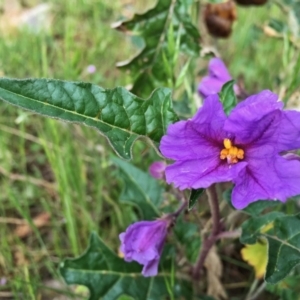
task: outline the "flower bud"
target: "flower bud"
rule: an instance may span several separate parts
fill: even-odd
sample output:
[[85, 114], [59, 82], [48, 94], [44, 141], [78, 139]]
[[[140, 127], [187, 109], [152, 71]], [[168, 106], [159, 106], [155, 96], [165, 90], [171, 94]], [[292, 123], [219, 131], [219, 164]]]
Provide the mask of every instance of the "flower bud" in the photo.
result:
[[163, 179], [164, 177], [165, 170], [167, 165], [164, 161], [157, 161], [153, 163], [152, 163], [149, 168], [149, 172], [152, 177], [156, 179]]
[[153, 221], [143, 221], [134, 223], [127, 228], [125, 232], [121, 233], [119, 236], [121, 243], [120, 251], [124, 254], [124, 259], [129, 262], [136, 261], [144, 266], [142, 271], [142, 275], [146, 277], [153, 276], [157, 275], [159, 262], [170, 223], [170, 219], [167, 218], [163, 219], [164, 218]]

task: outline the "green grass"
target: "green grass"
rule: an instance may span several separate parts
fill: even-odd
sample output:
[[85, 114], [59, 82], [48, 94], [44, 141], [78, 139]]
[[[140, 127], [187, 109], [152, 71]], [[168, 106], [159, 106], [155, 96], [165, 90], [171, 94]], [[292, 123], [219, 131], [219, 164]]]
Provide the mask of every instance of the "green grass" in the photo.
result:
[[[90, 231], [95, 230], [117, 251], [119, 232], [136, 218], [132, 209], [117, 202], [120, 190], [114, 169], [109, 158], [111, 151], [105, 139], [93, 129], [46, 119], [0, 102], [0, 269], [0, 277], [7, 277], [8, 287], [0, 287], [0, 294], [5, 291], [14, 299], [52, 299], [59, 295], [66, 295], [66, 299], [72, 299], [75, 292], [62, 283], [57, 270], [60, 261], [65, 257], [78, 255], [85, 249]], [[8, 34], [0, 32], [0, 70], [5, 76], [21, 78], [32, 77], [48, 77], [69, 80], [78, 80], [89, 81], [109, 88], [130, 83], [128, 76], [115, 68], [115, 63], [132, 56], [134, 49], [128, 39], [110, 28], [111, 23], [121, 18], [121, 1], [99, 0], [53, 0], [54, 20], [50, 33], [33, 34], [25, 29]], [[217, 43], [233, 75], [242, 75], [250, 92], [264, 88], [279, 90], [280, 85], [287, 85], [294, 80], [295, 87], [298, 80], [286, 76], [288, 63], [298, 60], [296, 54], [283, 49], [283, 41], [267, 38], [252, 27], [262, 24], [270, 13], [268, 7], [256, 9], [239, 9], [239, 18], [231, 39]], [[139, 141], [134, 149], [135, 156], [134, 163], [146, 169], [145, 162], [155, 155]], [[28, 221], [34, 231], [25, 238], [18, 238], [14, 233], [18, 219]], [[33, 225], [33, 218], [43, 212], [49, 212], [50, 220], [46, 227], [38, 229]], [[96, 74], [87, 74], [86, 67], [91, 64], [98, 68]], [[54, 287], [49, 285], [50, 280], [55, 280], [59, 285]], [[277, 16], [279, 12], [275, 7], [271, 12]], [[199, 59], [199, 68], [204, 65], [204, 61]]]
[[[16, 299], [53, 299], [55, 295], [71, 292], [62, 283], [58, 292], [50, 291], [46, 284], [51, 278], [61, 282], [57, 270], [58, 264], [64, 257], [78, 255], [85, 249], [90, 231], [96, 230], [113, 245], [117, 245], [118, 234], [131, 220], [121, 215], [121, 208], [115, 203], [119, 188], [114, 185], [113, 169], [109, 160], [110, 151], [105, 139], [92, 129], [41, 118], [30, 113], [1, 103], [0, 130], [0, 166], [6, 173], [0, 175], [0, 214], [2, 222], [0, 228], [0, 277], [7, 277], [10, 294]], [[84, 80], [108, 87], [127, 84], [128, 78], [116, 70], [115, 63], [130, 55], [131, 46], [121, 35], [110, 28], [110, 23], [120, 18], [121, 6], [110, 1], [69, 0], [71, 1], [52, 1], [54, 12], [54, 20], [51, 32], [34, 35], [29, 30], [15, 31], [11, 34], [2, 33], [0, 44], [0, 67], [5, 76], [21, 78], [32, 77], [49, 77], [70, 80]], [[13, 233], [16, 227], [14, 219], [27, 220], [34, 230], [28, 237], [20, 239]], [[33, 218], [43, 212], [48, 212], [51, 217], [46, 227], [38, 230], [33, 226]], [[87, 74], [86, 67], [91, 64], [97, 67], [96, 74]], [[31, 179], [40, 179], [36, 183]]]

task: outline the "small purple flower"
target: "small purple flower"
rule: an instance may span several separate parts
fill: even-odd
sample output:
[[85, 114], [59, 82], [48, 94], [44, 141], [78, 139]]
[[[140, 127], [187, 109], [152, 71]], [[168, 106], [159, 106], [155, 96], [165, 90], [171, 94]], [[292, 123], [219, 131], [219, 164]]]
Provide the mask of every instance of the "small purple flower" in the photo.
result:
[[[219, 58], [212, 58], [209, 63], [208, 69], [209, 73], [209, 75], [203, 78], [198, 86], [198, 91], [199, 93], [204, 99], [210, 95], [216, 94], [220, 92], [224, 84], [232, 79], [232, 78], [227, 69], [223, 61]], [[236, 93], [237, 95], [238, 93], [238, 88], [235, 84], [234, 89]]]
[[94, 65], [89, 65], [89, 67], [88, 65], [86, 69], [87, 73], [92, 74], [96, 72], [96, 66]]
[[144, 265], [142, 272], [143, 276], [148, 277], [157, 275], [158, 271], [158, 266], [160, 258], [170, 223], [170, 219], [162, 219], [164, 218], [153, 221], [145, 221], [137, 222], [131, 225], [127, 228], [126, 232], [120, 234], [119, 237], [121, 241], [121, 246], [120, 250], [124, 255], [124, 260], [130, 262], [134, 260], [143, 265]]
[[164, 177], [165, 170], [167, 165], [166, 164], [164, 161], [156, 161], [150, 165], [149, 170], [150, 175], [156, 179], [163, 179]]
[[2, 286], [6, 285], [7, 281], [8, 280], [4, 277], [1, 277], [0, 280], [0, 286]]
[[232, 203], [237, 209], [241, 209], [253, 202], [261, 199], [278, 200], [284, 201], [289, 197], [300, 194], [300, 160], [295, 156], [287, 155], [289, 150], [300, 149], [300, 113], [295, 111], [282, 111], [283, 103], [278, 100], [278, 95], [266, 90], [249, 97], [237, 105], [227, 118], [217, 95], [212, 95], [205, 99], [204, 104], [192, 119], [178, 122], [169, 126], [166, 134], [161, 141], [160, 149], [164, 156], [176, 162], [166, 168], [166, 179], [168, 183], [173, 183], [181, 189], [191, 188], [195, 189], [208, 187], [215, 182], [233, 181], [235, 185], [232, 194]]

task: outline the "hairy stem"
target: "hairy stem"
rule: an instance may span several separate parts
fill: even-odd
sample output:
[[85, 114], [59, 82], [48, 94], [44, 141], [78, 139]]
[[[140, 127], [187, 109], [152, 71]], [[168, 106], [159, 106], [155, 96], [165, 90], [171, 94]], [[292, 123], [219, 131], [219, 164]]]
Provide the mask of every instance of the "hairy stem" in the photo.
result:
[[218, 235], [220, 231], [220, 214], [219, 207], [218, 198], [215, 186], [214, 184], [207, 189], [208, 200], [210, 207], [212, 218], [212, 230], [210, 236], [206, 239], [204, 241], [196, 263], [194, 266], [193, 271], [193, 277], [196, 281], [200, 279], [201, 272], [204, 265], [205, 260], [212, 246], [214, 245], [218, 238]]

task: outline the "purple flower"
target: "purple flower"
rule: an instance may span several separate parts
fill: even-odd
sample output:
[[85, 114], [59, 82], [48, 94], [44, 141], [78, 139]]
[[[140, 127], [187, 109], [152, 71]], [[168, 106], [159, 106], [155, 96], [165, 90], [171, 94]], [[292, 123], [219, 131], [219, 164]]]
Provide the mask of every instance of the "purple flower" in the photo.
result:
[[88, 65], [86, 69], [87, 73], [92, 74], [96, 72], [96, 66], [94, 65], [89, 65], [89, 67]]
[[163, 179], [164, 177], [165, 170], [167, 165], [166, 164], [164, 161], [156, 161], [150, 165], [149, 170], [150, 175], [156, 179]]
[[300, 161], [294, 156], [287, 156], [287, 151], [300, 148], [300, 113], [295, 111], [282, 111], [283, 103], [279, 101], [277, 95], [266, 90], [249, 97], [236, 106], [228, 117], [225, 114], [218, 95], [212, 95], [205, 99], [204, 104], [192, 119], [178, 122], [169, 126], [166, 134], [161, 141], [160, 149], [164, 156], [176, 161], [166, 168], [166, 179], [168, 183], [173, 183], [181, 189], [192, 188], [206, 188], [216, 182], [233, 181], [235, 185], [232, 194], [232, 203], [238, 209], [242, 209], [250, 203], [260, 199], [280, 200], [284, 201], [289, 197], [300, 194]]
[[137, 222], [133, 224], [128, 227], [125, 233], [121, 233], [119, 237], [121, 241], [121, 246], [120, 250], [124, 255], [124, 259], [129, 262], [134, 260], [143, 265], [144, 265], [142, 272], [143, 276], [147, 277], [157, 275], [158, 271], [158, 266], [160, 258], [163, 248], [166, 236], [167, 236], [168, 228], [170, 224], [170, 220], [166, 218], [167, 219], [160, 219], [153, 221], [145, 221]]
[[[198, 91], [199, 93], [204, 99], [210, 95], [216, 94], [220, 92], [224, 84], [232, 79], [232, 78], [227, 69], [223, 61], [219, 58], [212, 58], [209, 63], [208, 69], [209, 73], [209, 75], [203, 78], [199, 85], [198, 86]], [[237, 95], [238, 93], [238, 88], [235, 84], [234, 89], [236, 93]]]

